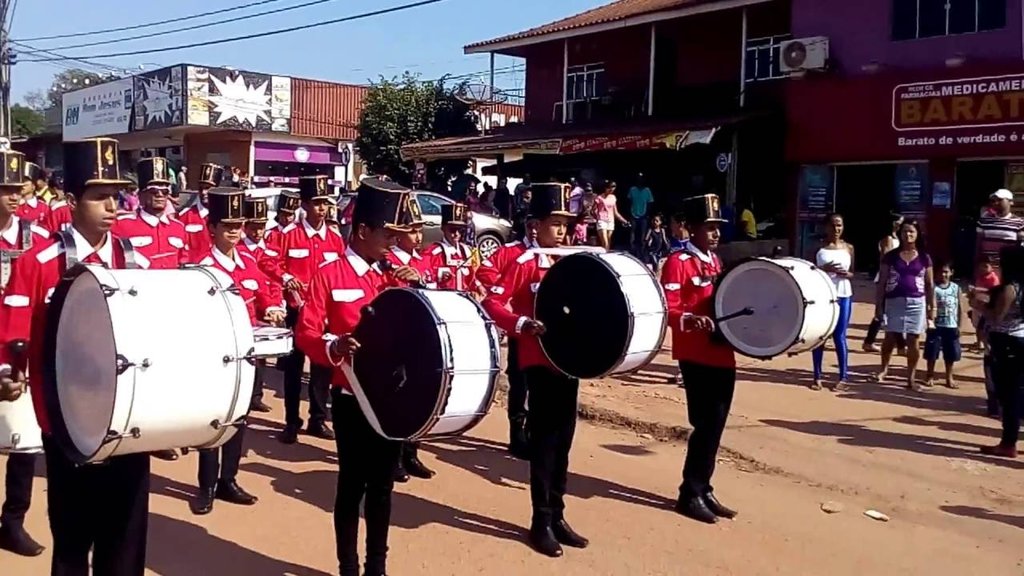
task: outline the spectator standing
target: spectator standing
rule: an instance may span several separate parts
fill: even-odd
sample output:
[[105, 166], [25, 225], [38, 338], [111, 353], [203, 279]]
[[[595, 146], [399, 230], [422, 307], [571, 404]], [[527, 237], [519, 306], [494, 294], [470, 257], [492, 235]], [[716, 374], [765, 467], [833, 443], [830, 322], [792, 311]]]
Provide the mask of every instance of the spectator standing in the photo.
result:
[[668, 254], [670, 245], [666, 231], [663, 225], [661, 216], [656, 214], [651, 218], [651, 225], [645, 236], [644, 241], [645, 254], [651, 270], [657, 272], [661, 259]]
[[992, 374], [1002, 414], [1002, 432], [1000, 441], [996, 446], [983, 446], [980, 452], [989, 455], [1016, 459], [1021, 422], [1022, 398], [1022, 379], [1024, 375], [1024, 317], [1021, 310], [1024, 279], [1024, 250], [1019, 246], [1007, 246], [1000, 251], [1002, 267], [1002, 284], [992, 292], [992, 299], [985, 307], [990, 347], [992, 351]]
[[177, 181], [178, 191], [180, 192], [188, 190], [187, 166], [182, 165], [178, 173], [177, 177]]
[[987, 256], [998, 271], [1000, 250], [1004, 247], [1019, 245], [1024, 237], [1024, 218], [1012, 214], [1013, 193], [1006, 189], [1000, 189], [990, 195], [989, 202], [990, 212], [979, 219], [976, 232], [976, 262], [983, 256]]
[[[890, 227], [886, 235], [879, 241], [878, 245], [880, 266], [879, 271], [876, 275], [874, 280], [876, 284], [880, 282], [880, 278], [881, 260], [891, 251], [896, 250], [901, 245], [898, 236], [898, 232], [904, 221], [902, 214], [892, 213], [890, 220]], [[876, 317], [870, 322], [863, 345], [863, 349], [867, 352], [880, 350], [875, 343], [879, 331], [881, 327], [881, 317]], [[897, 345], [901, 350], [906, 346], [901, 336], [897, 341]]]
[[507, 178], [503, 177], [499, 177], [497, 187], [494, 196], [494, 205], [497, 210], [499, 216], [504, 219], [511, 221], [513, 217], [513, 200], [512, 195], [507, 186]]
[[635, 184], [630, 189], [627, 197], [630, 202], [630, 206], [633, 229], [631, 246], [636, 256], [642, 258], [644, 253], [648, 226], [648, 212], [650, 204], [654, 201], [652, 192], [646, 184], [644, 176], [641, 172], [637, 176]]
[[886, 379], [897, 335], [903, 334], [906, 340], [907, 369], [907, 388], [916, 391], [920, 390], [916, 380], [916, 369], [920, 354], [918, 340], [928, 326], [933, 326], [936, 315], [932, 261], [928, 254], [918, 249], [919, 231], [917, 223], [913, 221], [904, 221], [900, 229], [900, 248], [889, 252], [883, 257], [876, 299], [875, 317], [883, 319], [885, 335], [882, 346], [881, 369], [877, 376], [880, 382]]
[[737, 207], [739, 212], [737, 225], [740, 233], [740, 240], [744, 240], [748, 241], [757, 240], [758, 236], [756, 219], [752, 210], [752, 204], [749, 198], [745, 198], [739, 202]]
[[597, 220], [597, 235], [600, 246], [607, 250], [611, 248], [612, 238], [617, 220], [627, 226], [628, 222], [617, 210], [616, 182], [610, 181], [605, 184], [603, 192], [595, 200], [595, 208]]
[[966, 318], [965, 309], [961, 304], [961, 293], [960, 286], [952, 281], [953, 271], [951, 264], [946, 263], [936, 267], [937, 277], [934, 289], [936, 310], [935, 326], [928, 329], [924, 349], [924, 355], [927, 365], [927, 374], [924, 385], [930, 388], [933, 384], [935, 367], [941, 352], [944, 362], [946, 386], [952, 389], [958, 388], [953, 375], [953, 369], [956, 362], [960, 361], [961, 357], [960, 326]]
[[[846, 336], [852, 313], [852, 285], [850, 280], [853, 276], [854, 248], [843, 239], [844, 221], [840, 214], [831, 214], [826, 219], [826, 241], [816, 254], [816, 265], [830, 277], [836, 289], [839, 315], [833, 337], [839, 368], [839, 379], [833, 390], [844, 391], [848, 386], [848, 346]], [[825, 347], [823, 342], [819, 347], [813, 350], [812, 355], [814, 378], [811, 389], [822, 390], [822, 367]]]

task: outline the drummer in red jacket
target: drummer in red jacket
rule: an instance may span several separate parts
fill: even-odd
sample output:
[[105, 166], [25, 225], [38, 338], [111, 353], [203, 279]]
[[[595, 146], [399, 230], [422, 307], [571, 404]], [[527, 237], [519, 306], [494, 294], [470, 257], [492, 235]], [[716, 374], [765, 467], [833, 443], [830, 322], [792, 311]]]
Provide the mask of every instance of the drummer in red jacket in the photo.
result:
[[[323, 264], [310, 281], [295, 330], [297, 347], [314, 362], [330, 368], [333, 423], [335, 427], [339, 469], [334, 514], [337, 552], [341, 576], [359, 576], [358, 533], [361, 502], [364, 509], [367, 534], [365, 576], [385, 576], [386, 560], [395, 464], [399, 456], [400, 444], [377, 434], [362, 411], [348, 381], [340, 368], [360, 345], [352, 336], [364, 309], [388, 283], [378, 265], [394, 243], [395, 229], [401, 227], [400, 214], [406, 202], [406, 189], [398, 184], [374, 178], [365, 178], [359, 186], [353, 218], [353, 226], [348, 247], [341, 258]], [[420, 281], [419, 275], [412, 267], [403, 266], [392, 271], [396, 279], [408, 283]]]
[[[218, 269], [230, 276], [246, 304], [251, 322], [254, 326], [261, 321], [274, 325], [282, 325], [286, 315], [281, 291], [273, 288], [259, 268], [255, 257], [248, 252], [238, 248], [245, 219], [243, 211], [244, 192], [236, 188], [214, 188], [207, 192], [207, 220], [212, 246], [202, 258], [198, 260], [198, 264]], [[199, 492], [193, 503], [193, 513], [202, 516], [211, 512], [216, 499], [239, 505], [254, 505], [258, 500], [239, 486], [236, 479], [243, 448], [245, 429], [243, 424], [223, 447], [199, 451]]]
[[429, 247], [426, 257], [433, 272], [439, 289], [476, 292], [482, 292], [482, 287], [475, 277], [475, 268], [473, 264], [473, 247], [463, 241], [466, 236], [467, 228], [471, 223], [469, 211], [464, 204], [443, 204], [441, 212], [443, 239]]
[[719, 196], [712, 194], [684, 199], [682, 206], [682, 216], [690, 233], [690, 241], [686, 248], [672, 254], [664, 264], [661, 281], [665, 293], [673, 343], [673, 358], [678, 361], [685, 386], [688, 417], [693, 429], [689, 437], [679, 496], [675, 509], [680, 514], [705, 523], [715, 523], [720, 518], [732, 519], [737, 513], [720, 503], [714, 494], [711, 482], [720, 443], [730, 409], [736, 381], [735, 356], [733, 349], [716, 335], [713, 296], [715, 279], [722, 273], [722, 262], [714, 252], [720, 240], [719, 226], [725, 222], [721, 215]]
[[[47, 473], [49, 525], [53, 536], [52, 574], [89, 574], [91, 549], [94, 573], [142, 576], [145, 572], [149, 497], [150, 457], [147, 453], [116, 456], [99, 465], [79, 465], [71, 460], [56, 440], [50, 423], [64, 416], [51, 410], [44, 398], [45, 387], [31, 383], [37, 419], [42, 430]], [[16, 261], [0, 309], [0, 362], [24, 374], [25, 361], [13, 355], [7, 344], [19, 340], [27, 341], [29, 374], [43, 374], [48, 317], [48, 303], [62, 275], [76, 261], [126, 269], [130, 252], [109, 233], [116, 217], [119, 190], [130, 183], [120, 176], [117, 141], [108, 138], [63, 143], [66, 189], [72, 210], [73, 224], [65, 236], [37, 244]], [[0, 379], [0, 400], [15, 400], [20, 394], [21, 386], [7, 377]], [[65, 251], [64, 239], [71, 243]]]
[[[530, 543], [539, 553], [552, 557], [559, 557], [563, 554], [562, 545], [585, 549], [589, 541], [575, 532], [564, 518], [564, 511], [569, 459], [575, 428], [579, 381], [555, 369], [542, 350], [538, 337], [546, 328], [533, 318], [536, 288], [554, 261], [551, 256], [535, 251], [527, 251], [507, 266], [501, 277], [482, 304], [499, 328], [518, 341], [518, 360], [527, 384], [531, 404], [527, 426], [530, 462], [530, 487], [533, 515], [529, 536]], [[574, 216], [568, 209], [568, 188], [557, 185], [534, 185], [530, 206], [530, 216], [537, 220], [537, 243], [541, 249], [555, 247], [565, 244], [569, 222]]]

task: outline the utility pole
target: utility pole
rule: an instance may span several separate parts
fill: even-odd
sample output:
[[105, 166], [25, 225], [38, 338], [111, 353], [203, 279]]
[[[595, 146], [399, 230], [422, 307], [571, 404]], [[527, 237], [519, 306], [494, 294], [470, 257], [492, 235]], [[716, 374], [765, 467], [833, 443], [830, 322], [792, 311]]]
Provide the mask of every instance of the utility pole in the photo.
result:
[[10, 98], [11, 58], [9, 39], [9, 26], [8, 15], [10, 0], [0, 0], [0, 39], [0, 136], [11, 139], [11, 107]]

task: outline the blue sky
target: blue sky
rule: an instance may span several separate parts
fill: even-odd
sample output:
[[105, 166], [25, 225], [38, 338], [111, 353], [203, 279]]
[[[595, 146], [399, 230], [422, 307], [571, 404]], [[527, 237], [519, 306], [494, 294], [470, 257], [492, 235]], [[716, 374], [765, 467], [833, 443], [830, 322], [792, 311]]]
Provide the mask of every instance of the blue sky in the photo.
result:
[[[154, 54], [98, 60], [110, 66], [137, 71], [140, 63], [148, 68], [185, 62], [361, 84], [380, 75], [393, 76], [408, 70], [427, 78], [481, 72], [479, 79], [486, 79], [487, 55], [463, 55], [462, 46], [524, 29], [607, 3], [601, 0], [445, 0], [440, 3], [391, 14], [260, 39]], [[148, 2], [136, 0], [19, 0], [10, 37], [15, 40], [132, 25], [236, 6], [253, 0], [175, 0], [171, 2]], [[320, 5], [224, 25], [152, 38], [59, 51], [77, 57], [184, 44], [318, 22], [403, 4], [408, 0], [333, 0]], [[83, 37], [30, 41], [34, 47], [47, 49], [166, 30], [304, 3], [309, 0], [281, 0], [242, 11], [145, 29]], [[27, 91], [49, 87], [53, 74], [75, 63], [27, 63], [23, 47], [12, 74], [12, 96], [19, 103]], [[498, 75], [496, 83], [503, 88], [522, 88], [523, 72]], [[495, 67], [506, 67], [523, 61], [498, 57]]]

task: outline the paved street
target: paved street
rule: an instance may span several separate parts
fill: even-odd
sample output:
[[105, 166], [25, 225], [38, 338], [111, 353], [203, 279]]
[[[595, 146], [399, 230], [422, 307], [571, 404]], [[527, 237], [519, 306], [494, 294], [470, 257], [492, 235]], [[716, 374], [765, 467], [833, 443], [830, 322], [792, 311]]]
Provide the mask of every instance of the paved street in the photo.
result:
[[[587, 383], [580, 398], [584, 410], [616, 415], [605, 425], [581, 424], [571, 463], [569, 519], [594, 542], [588, 551], [571, 550], [560, 560], [541, 559], [522, 542], [529, 517], [526, 464], [506, 457], [502, 449], [505, 424], [500, 407], [466, 438], [424, 447], [425, 460], [439, 471], [437, 479], [402, 485], [395, 497], [390, 573], [444, 575], [761, 575], [962, 574], [1017, 575], [1024, 573], [1024, 551], [1020, 546], [1024, 520], [1024, 462], [995, 460], [976, 455], [974, 445], [990, 442], [999, 429], [996, 421], [977, 415], [981, 393], [976, 358], [966, 359], [960, 392], [937, 388], [917, 395], [893, 386], [859, 383], [849, 393], [813, 392], [801, 386], [810, 358], [800, 357], [745, 365], [716, 485], [723, 500], [741, 509], [741, 518], [712, 528], [699, 525], [671, 513], [683, 450], [682, 444], [654, 440], [657, 431], [686, 426], [681, 390], [661, 381], [672, 368], [664, 357], [644, 373], [620, 382]], [[331, 443], [303, 437], [299, 446], [283, 447], [272, 436], [282, 416], [280, 398], [271, 399], [276, 411], [267, 419], [256, 419], [241, 483], [262, 498], [259, 506], [249, 509], [220, 504], [210, 517], [192, 517], [186, 499], [193, 489], [196, 461], [193, 454], [175, 463], [156, 462], [149, 539], [150, 573], [165, 576], [204, 574], [316, 576], [335, 573], [331, 514], [334, 491], [334, 458]], [[3, 553], [0, 557], [3, 575], [45, 575], [48, 558], [22, 559]], [[29, 525], [46, 542], [44, 480], [38, 481]], [[890, 515], [890, 523], [877, 522], [862, 515], [870, 507]], [[853, 363], [865, 371], [878, 357], [856, 353]], [[839, 503], [844, 511], [829, 516], [819, 508], [826, 501]], [[633, 431], [646, 425], [655, 434]], [[857, 323], [866, 311], [858, 306]]]

